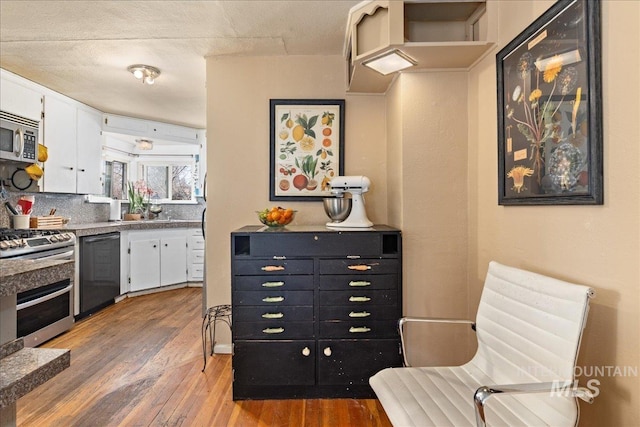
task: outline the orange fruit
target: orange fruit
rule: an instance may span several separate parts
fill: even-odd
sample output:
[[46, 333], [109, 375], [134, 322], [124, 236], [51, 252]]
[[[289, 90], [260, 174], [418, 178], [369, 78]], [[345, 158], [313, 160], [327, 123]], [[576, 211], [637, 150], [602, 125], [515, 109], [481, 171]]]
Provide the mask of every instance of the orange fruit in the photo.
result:
[[326, 136], [330, 136], [332, 132], [331, 128], [329, 128], [327, 127], [322, 130], [323, 135]]
[[266, 217], [266, 220], [269, 222], [273, 221], [272, 213], [270, 212], [269, 212]]
[[278, 211], [274, 211], [276, 212], [271, 213], [271, 216], [274, 221], [278, 221], [281, 216], [280, 212]]
[[293, 215], [293, 213], [292, 209], [287, 209], [284, 213], [284, 217], [288, 219]]

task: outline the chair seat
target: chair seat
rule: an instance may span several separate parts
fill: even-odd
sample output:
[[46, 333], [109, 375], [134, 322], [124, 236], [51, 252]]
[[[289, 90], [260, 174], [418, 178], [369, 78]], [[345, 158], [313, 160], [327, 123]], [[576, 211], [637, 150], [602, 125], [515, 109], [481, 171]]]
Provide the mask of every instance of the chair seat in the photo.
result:
[[[414, 426], [424, 427], [467, 426], [476, 426], [473, 398], [475, 390], [482, 385], [497, 384], [472, 364], [468, 363], [462, 366], [450, 367], [420, 367], [390, 368], [382, 370], [370, 379], [370, 383], [392, 423], [395, 427]], [[514, 396], [498, 395], [491, 398], [485, 407], [489, 426], [575, 426], [578, 414], [576, 404], [573, 398], [551, 397], [547, 393]], [[538, 408], [545, 407], [544, 411], [532, 412], [529, 408]]]

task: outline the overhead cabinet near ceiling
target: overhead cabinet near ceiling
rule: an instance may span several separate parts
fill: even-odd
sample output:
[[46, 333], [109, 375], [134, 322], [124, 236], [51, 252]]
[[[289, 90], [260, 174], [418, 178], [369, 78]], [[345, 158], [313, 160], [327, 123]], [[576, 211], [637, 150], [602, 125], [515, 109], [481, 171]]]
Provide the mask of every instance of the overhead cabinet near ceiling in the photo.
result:
[[44, 164], [44, 192], [98, 194], [102, 194], [101, 167], [101, 113], [88, 107], [81, 106], [76, 101], [60, 96], [46, 95], [44, 101], [44, 144], [48, 149], [48, 159]]
[[160, 140], [176, 142], [193, 143], [193, 144], [200, 143], [200, 139], [199, 131], [193, 128], [165, 123], [110, 114], [104, 114], [102, 127], [104, 132], [113, 134], [147, 138], [153, 140]]
[[444, 69], [466, 69], [493, 47], [495, 38], [491, 24], [493, 9], [485, 0], [475, 1], [460, 0], [414, 1], [375, 0], [357, 6], [351, 10], [348, 25], [347, 52], [348, 92], [384, 93], [393, 79], [395, 72], [385, 76], [365, 66], [365, 62], [394, 49], [399, 49], [418, 64], [409, 70]]
[[40, 121], [42, 117], [42, 93], [29, 88], [13, 80], [13, 75], [2, 70], [0, 86], [0, 110], [36, 121]]

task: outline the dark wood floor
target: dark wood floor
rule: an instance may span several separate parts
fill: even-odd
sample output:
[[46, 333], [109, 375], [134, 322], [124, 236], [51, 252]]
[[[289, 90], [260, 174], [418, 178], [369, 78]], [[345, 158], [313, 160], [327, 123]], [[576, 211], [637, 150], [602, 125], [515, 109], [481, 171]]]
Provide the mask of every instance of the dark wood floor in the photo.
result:
[[19, 400], [17, 418], [18, 426], [57, 426], [284, 426], [391, 426], [378, 400], [333, 399], [248, 401], [233, 402], [231, 398], [231, 356], [215, 355], [208, 360], [206, 371], [202, 374], [201, 321], [201, 289], [186, 288], [127, 299], [75, 325], [72, 330], [46, 343], [43, 347], [72, 349], [71, 367]]

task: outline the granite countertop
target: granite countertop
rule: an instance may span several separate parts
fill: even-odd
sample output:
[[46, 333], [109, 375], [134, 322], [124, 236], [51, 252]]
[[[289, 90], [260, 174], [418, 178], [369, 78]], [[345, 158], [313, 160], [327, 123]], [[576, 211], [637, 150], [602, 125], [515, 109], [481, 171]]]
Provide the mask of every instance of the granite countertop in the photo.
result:
[[24, 348], [22, 339], [18, 339], [0, 346], [0, 407], [5, 407], [17, 401], [17, 400], [70, 366], [70, 350], [66, 349], [30, 348]]
[[65, 230], [72, 231], [79, 237], [131, 230], [161, 229], [182, 228], [193, 228], [201, 226], [201, 220], [142, 220], [138, 221], [126, 221], [104, 222], [76, 224], [68, 224]]
[[6, 296], [36, 288], [51, 283], [74, 277], [74, 261], [68, 260], [2, 260], [2, 265], [0, 268], [0, 296]]

